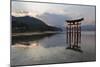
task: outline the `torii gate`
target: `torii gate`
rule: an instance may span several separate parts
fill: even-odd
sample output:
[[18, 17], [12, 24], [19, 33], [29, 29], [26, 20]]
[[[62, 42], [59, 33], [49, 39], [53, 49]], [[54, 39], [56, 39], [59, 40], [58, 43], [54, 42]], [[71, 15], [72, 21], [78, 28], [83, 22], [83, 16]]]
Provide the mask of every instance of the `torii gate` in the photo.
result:
[[79, 19], [73, 20], [66, 20], [67, 24], [66, 28], [67, 40], [67, 44], [70, 45], [66, 48], [68, 48], [75, 49], [73, 48], [77, 49], [75, 48], [80, 48], [79, 43], [81, 43], [81, 23], [80, 22], [85, 19], [83, 18]]

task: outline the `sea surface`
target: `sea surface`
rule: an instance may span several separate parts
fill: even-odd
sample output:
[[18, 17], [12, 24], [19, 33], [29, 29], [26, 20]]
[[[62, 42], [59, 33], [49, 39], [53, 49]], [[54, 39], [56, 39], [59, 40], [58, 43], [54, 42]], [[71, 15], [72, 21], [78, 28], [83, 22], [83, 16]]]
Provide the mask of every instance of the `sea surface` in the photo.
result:
[[68, 48], [68, 44], [66, 44], [66, 34], [65, 32], [57, 34], [51, 35], [39, 35], [33, 36], [21, 37], [22, 36], [12, 38], [13, 44], [12, 42], [11, 49], [11, 65], [28, 65], [43, 64], [56, 63], [71, 62], [78, 62], [91, 61], [95, 61], [96, 59], [96, 40], [95, 35], [96, 37], [95, 31], [82, 31], [81, 40], [81, 44], [79, 44], [81, 48], [80, 48], [82, 52], [69, 49], [66, 49], [67, 46]]

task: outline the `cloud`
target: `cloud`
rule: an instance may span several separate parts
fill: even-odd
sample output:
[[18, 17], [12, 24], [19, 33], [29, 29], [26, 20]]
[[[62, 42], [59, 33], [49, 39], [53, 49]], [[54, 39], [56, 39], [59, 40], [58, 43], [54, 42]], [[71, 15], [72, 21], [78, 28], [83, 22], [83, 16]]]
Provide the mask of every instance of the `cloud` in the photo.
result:
[[75, 19], [79, 18], [84, 17], [85, 20], [83, 21], [84, 23], [82, 24], [95, 24], [95, 7], [93, 6], [86, 6], [82, 5], [84, 6], [80, 5], [73, 5], [67, 4], [69, 5], [65, 4], [67, 5], [63, 4], [57, 4], [43, 3], [29, 2], [18, 2], [14, 1], [13, 3], [12, 1], [12, 12], [18, 12], [22, 11], [27, 12], [29, 13], [25, 15], [35, 16], [35, 17], [37, 16], [43, 20], [44, 21], [46, 21], [46, 23], [55, 25], [59, 25], [63, 22], [68, 18], [69, 20], [69, 18], [71, 19]]

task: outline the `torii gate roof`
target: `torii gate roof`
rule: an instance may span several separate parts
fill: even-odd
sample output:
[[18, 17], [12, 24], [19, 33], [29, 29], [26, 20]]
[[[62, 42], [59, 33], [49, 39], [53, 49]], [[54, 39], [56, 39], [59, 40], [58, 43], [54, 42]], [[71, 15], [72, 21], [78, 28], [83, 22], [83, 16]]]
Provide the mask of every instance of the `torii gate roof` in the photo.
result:
[[81, 19], [69, 20], [65, 20], [69, 23], [70, 23], [73, 22], [71, 23], [75, 22], [79, 22], [85, 19], [83, 18], [79, 18]]

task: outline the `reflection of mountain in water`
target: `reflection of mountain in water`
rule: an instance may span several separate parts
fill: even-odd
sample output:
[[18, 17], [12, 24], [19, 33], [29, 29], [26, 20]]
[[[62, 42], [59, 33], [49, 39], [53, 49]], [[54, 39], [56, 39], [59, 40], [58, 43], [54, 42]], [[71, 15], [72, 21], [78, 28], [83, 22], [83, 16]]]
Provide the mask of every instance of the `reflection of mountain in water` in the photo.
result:
[[12, 36], [12, 45], [17, 44], [15, 43], [19, 43], [25, 45], [30, 45], [29, 42], [31, 41], [35, 41], [40, 40], [46, 37], [50, 37], [56, 34], [57, 33], [47, 33], [49, 34], [36, 35], [29, 35], [17, 36]]

